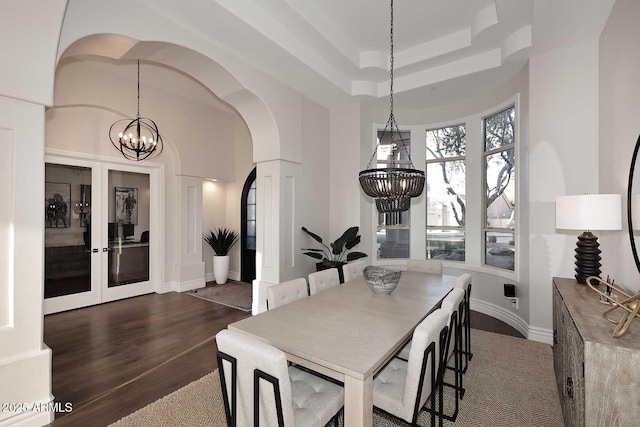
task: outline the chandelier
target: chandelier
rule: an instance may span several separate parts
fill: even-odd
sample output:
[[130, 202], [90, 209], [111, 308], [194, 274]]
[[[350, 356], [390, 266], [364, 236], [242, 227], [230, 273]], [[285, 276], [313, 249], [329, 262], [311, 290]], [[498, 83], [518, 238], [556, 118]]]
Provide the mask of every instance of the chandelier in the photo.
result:
[[[391, 0], [390, 37], [390, 116], [382, 132], [366, 169], [359, 173], [359, 181], [364, 193], [375, 199], [377, 210], [381, 213], [406, 212], [410, 206], [410, 198], [421, 196], [425, 183], [425, 176], [424, 171], [415, 169], [395, 119], [393, 109], [394, 56], [393, 51], [393, 0]], [[390, 135], [391, 147], [391, 163], [389, 167], [383, 168], [372, 168], [373, 162], [377, 160], [377, 151], [387, 131]], [[400, 149], [404, 150], [409, 161], [409, 168], [399, 167], [396, 162]], [[399, 141], [401, 149], [396, 142], [396, 137]]]
[[109, 131], [109, 136], [112, 143], [121, 154], [129, 160], [140, 161], [157, 157], [163, 151], [163, 142], [156, 124], [153, 120], [146, 118], [140, 116], [140, 62], [138, 59], [137, 64], [137, 115], [135, 119], [121, 119], [112, 124]]

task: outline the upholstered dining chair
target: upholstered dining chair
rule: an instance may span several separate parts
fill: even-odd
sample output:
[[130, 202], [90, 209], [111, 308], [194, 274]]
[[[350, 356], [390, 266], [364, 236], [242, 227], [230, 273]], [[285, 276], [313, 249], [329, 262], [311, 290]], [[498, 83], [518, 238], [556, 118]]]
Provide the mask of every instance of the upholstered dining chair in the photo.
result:
[[[446, 340], [448, 335], [448, 326], [449, 315], [443, 310], [437, 309], [423, 320], [413, 332], [411, 349], [408, 361], [394, 358], [382, 369], [374, 379], [373, 393], [373, 402], [374, 406], [408, 423], [412, 426], [417, 426], [417, 418], [430, 396], [431, 426], [435, 426], [435, 415], [439, 415], [439, 426], [443, 423], [442, 410], [443, 397], [441, 384], [444, 370], [443, 364]], [[438, 405], [440, 409], [436, 411], [436, 403], [435, 398], [436, 390], [439, 390]]]
[[471, 351], [471, 337], [470, 328], [471, 330], [470, 322], [471, 316], [470, 303], [472, 284], [472, 276], [468, 273], [464, 273], [457, 278], [454, 285], [454, 288], [459, 288], [465, 290], [464, 305], [464, 310], [462, 318], [462, 323], [464, 328], [463, 343], [464, 365], [463, 372], [466, 373], [469, 361], [473, 358], [473, 354]]
[[271, 286], [267, 290], [267, 309], [273, 309], [287, 304], [304, 298], [309, 296], [306, 278], [299, 278]]
[[355, 279], [359, 277], [363, 276], [363, 271], [366, 265], [366, 261], [356, 261], [347, 264], [343, 266], [344, 281], [347, 282]]
[[442, 274], [442, 261], [430, 259], [425, 260], [409, 259], [407, 262], [407, 271], [412, 271], [425, 273], [436, 274]]
[[223, 330], [216, 335], [218, 350], [217, 357], [227, 423], [228, 427], [245, 426], [278, 427], [323, 427], [332, 420], [337, 427], [339, 413], [344, 404], [344, 389], [340, 386], [295, 367], [289, 367], [284, 353], [272, 346], [248, 336], [227, 330]]
[[[455, 384], [450, 384], [443, 381], [443, 385], [454, 389], [455, 403], [454, 410], [451, 415], [444, 414], [445, 418], [450, 421], [455, 422], [459, 409], [459, 400], [464, 397], [465, 390], [463, 386], [462, 357], [462, 340], [463, 330], [461, 322], [461, 314], [464, 309], [464, 301], [465, 291], [455, 287], [444, 299], [441, 305], [441, 309], [447, 313], [450, 319], [445, 358], [444, 362], [446, 369], [450, 369], [454, 371]], [[448, 363], [453, 356], [454, 367], [450, 367]]]
[[337, 268], [332, 268], [328, 269], [319, 271], [309, 274], [308, 278], [309, 282], [309, 287], [310, 295], [313, 295], [331, 287], [336, 286], [340, 284], [339, 278], [339, 274]]

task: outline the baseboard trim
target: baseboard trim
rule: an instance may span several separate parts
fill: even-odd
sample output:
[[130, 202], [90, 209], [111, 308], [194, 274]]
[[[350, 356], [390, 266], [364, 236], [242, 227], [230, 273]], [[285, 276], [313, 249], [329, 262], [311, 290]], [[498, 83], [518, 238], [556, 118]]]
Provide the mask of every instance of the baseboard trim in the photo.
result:
[[[240, 272], [234, 271], [229, 271], [228, 278], [228, 279], [238, 281], [240, 281], [241, 275], [240, 277]], [[215, 281], [215, 277], [213, 272], [208, 272], [210, 273], [205, 273], [205, 282], [213, 282]]]
[[178, 292], [184, 292], [193, 290], [205, 287], [206, 285], [204, 278], [200, 279], [197, 279], [185, 282], [178, 284], [177, 289]]
[[[0, 418], [0, 427], [38, 427], [50, 424], [55, 420], [55, 412], [51, 411], [43, 410], [34, 412], [34, 411], [18, 413], [10, 413], [8, 418]], [[50, 396], [49, 401], [38, 402], [33, 404], [29, 404], [30, 407], [48, 408], [54, 405], [54, 396]]]
[[161, 285], [159, 290], [156, 292], [160, 294], [171, 292], [175, 292], [178, 286], [178, 282], [172, 281], [174, 282], [168, 282]]
[[548, 344], [553, 346], [553, 331], [549, 329], [542, 328], [536, 327], [529, 327], [528, 339]]

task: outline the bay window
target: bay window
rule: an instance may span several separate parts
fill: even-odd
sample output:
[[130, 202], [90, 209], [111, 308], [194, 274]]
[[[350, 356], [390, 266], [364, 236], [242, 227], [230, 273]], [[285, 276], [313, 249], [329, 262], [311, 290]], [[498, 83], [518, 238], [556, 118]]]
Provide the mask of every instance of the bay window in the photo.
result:
[[493, 273], [511, 278], [517, 274], [518, 225], [516, 221], [517, 185], [516, 167], [518, 159], [518, 96], [510, 103], [453, 121], [432, 126], [424, 125], [405, 126], [401, 132], [403, 141], [408, 151], [412, 146], [415, 156], [399, 148], [399, 141], [394, 151], [390, 138], [378, 129], [377, 168], [391, 166], [393, 159], [398, 167], [409, 167], [409, 154], [425, 167], [426, 181], [424, 195], [412, 200], [410, 211], [390, 215], [376, 213], [375, 250], [380, 264], [395, 265], [393, 261], [414, 258], [437, 259], [449, 264], [450, 268], [491, 269]]

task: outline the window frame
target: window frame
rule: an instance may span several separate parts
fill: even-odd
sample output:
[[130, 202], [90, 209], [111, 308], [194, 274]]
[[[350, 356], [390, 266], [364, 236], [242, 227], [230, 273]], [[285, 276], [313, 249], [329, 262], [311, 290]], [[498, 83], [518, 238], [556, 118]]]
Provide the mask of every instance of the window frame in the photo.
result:
[[[411, 256], [412, 246], [411, 240], [412, 218], [414, 214], [411, 209], [405, 213], [400, 213], [400, 215], [408, 215], [408, 225], [401, 224], [380, 226], [379, 223], [380, 214], [375, 207], [374, 201], [374, 215], [373, 224], [375, 231], [373, 239], [373, 251], [374, 263], [379, 264], [391, 265], [396, 264], [398, 260], [402, 261], [409, 258], [382, 258], [378, 257], [377, 237], [377, 233], [382, 230], [408, 230], [409, 234], [409, 243], [408, 247], [409, 257]], [[399, 127], [400, 133], [409, 133], [408, 154], [415, 167], [415, 162], [413, 162], [414, 138], [412, 127]], [[385, 125], [374, 125], [373, 130], [375, 149], [379, 149], [378, 142], [378, 134], [384, 130]], [[396, 160], [395, 164], [406, 168], [410, 167], [410, 162], [408, 158], [404, 160]], [[387, 161], [380, 161], [375, 157], [375, 167], [378, 168], [380, 164], [384, 164], [384, 167], [389, 167], [391, 162]]]
[[[482, 115], [481, 120], [481, 134], [482, 148], [481, 153], [482, 175], [482, 183], [484, 190], [482, 193], [482, 205], [481, 209], [482, 215], [481, 226], [482, 258], [482, 266], [489, 269], [515, 273], [518, 265], [518, 257], [519, 249], [518, 245], [519, 237], [517, 232], [519, 225], [519, 221], [517, 216], [519, 208], [514, 207], [514, 219], [516, 225], [514, 229], [488, 226], [487, 209], [488, 209], [486, 188], [484, 187], [487, 181], [487, 160], [490, 156], [513, 149], [514, 151], [514, 194], [515, 206], [518, 206], [518, 191], [519, 177], [518, 156], [517, 143], [519, 139], [519, 133], [518, 121], [519, 113], [516, 102], [509, 103], [503, 108], [494, 109], [491, 113]], [[491, 232], [500, 232], [513, 234], [514, 246], [514, 269], [511, 270], [487, 264], [487, 233]], [[510, 144], [488, 150], [485, 150], [486, 144], [486, 139], [485, 125], [487, 118], [503, 113], [512, 108], [514, 109], [513, 137], [514, 141]]]
[[[425, 158], [425, 164], [424, 169], [425, 173], [425, 177], [428, 177], [427, 168], [429, 165], [460, 161], [464, 163], [465, 167], [465, 175], [464, 179], [465, 183], [465, 213], [466, 211], [467, 174], [466, 170], [467, 160], [467, 144], [466, 140], [467, 126], [467, 121], [458, 121], [450, 124], [433, 127], [426, 127], [424, 134], [424, 148], [426, 158], [426, 146], [427, 132], [447, 128], [463, 126], [465, 129], [465, 154], [461, 156], [460, 155], [437, 159], [429, 159]], [[427, 235], [430, 230], [438, 230], [447, 231], [445, 230], [459, 231], [462, 233], [466, 243], [466, 237], [467, 232], [466, 221], [464, 226], [430, 226], [427, 220], [429, 207], [428, 204], [425, 208], [425, 257], [429, 259], [427, 254], [428, 244], [427, 245], [428, 240]], [[465, 243], [465, 260], [460, 261], [452, 260], [446, 260], [447, 262], [451, 262], [460, 265], [465, 263], [466, 257], [466, 245]], [[428, 199], [428, 178], [427, 179], [425, 190], [425, 198]]]

